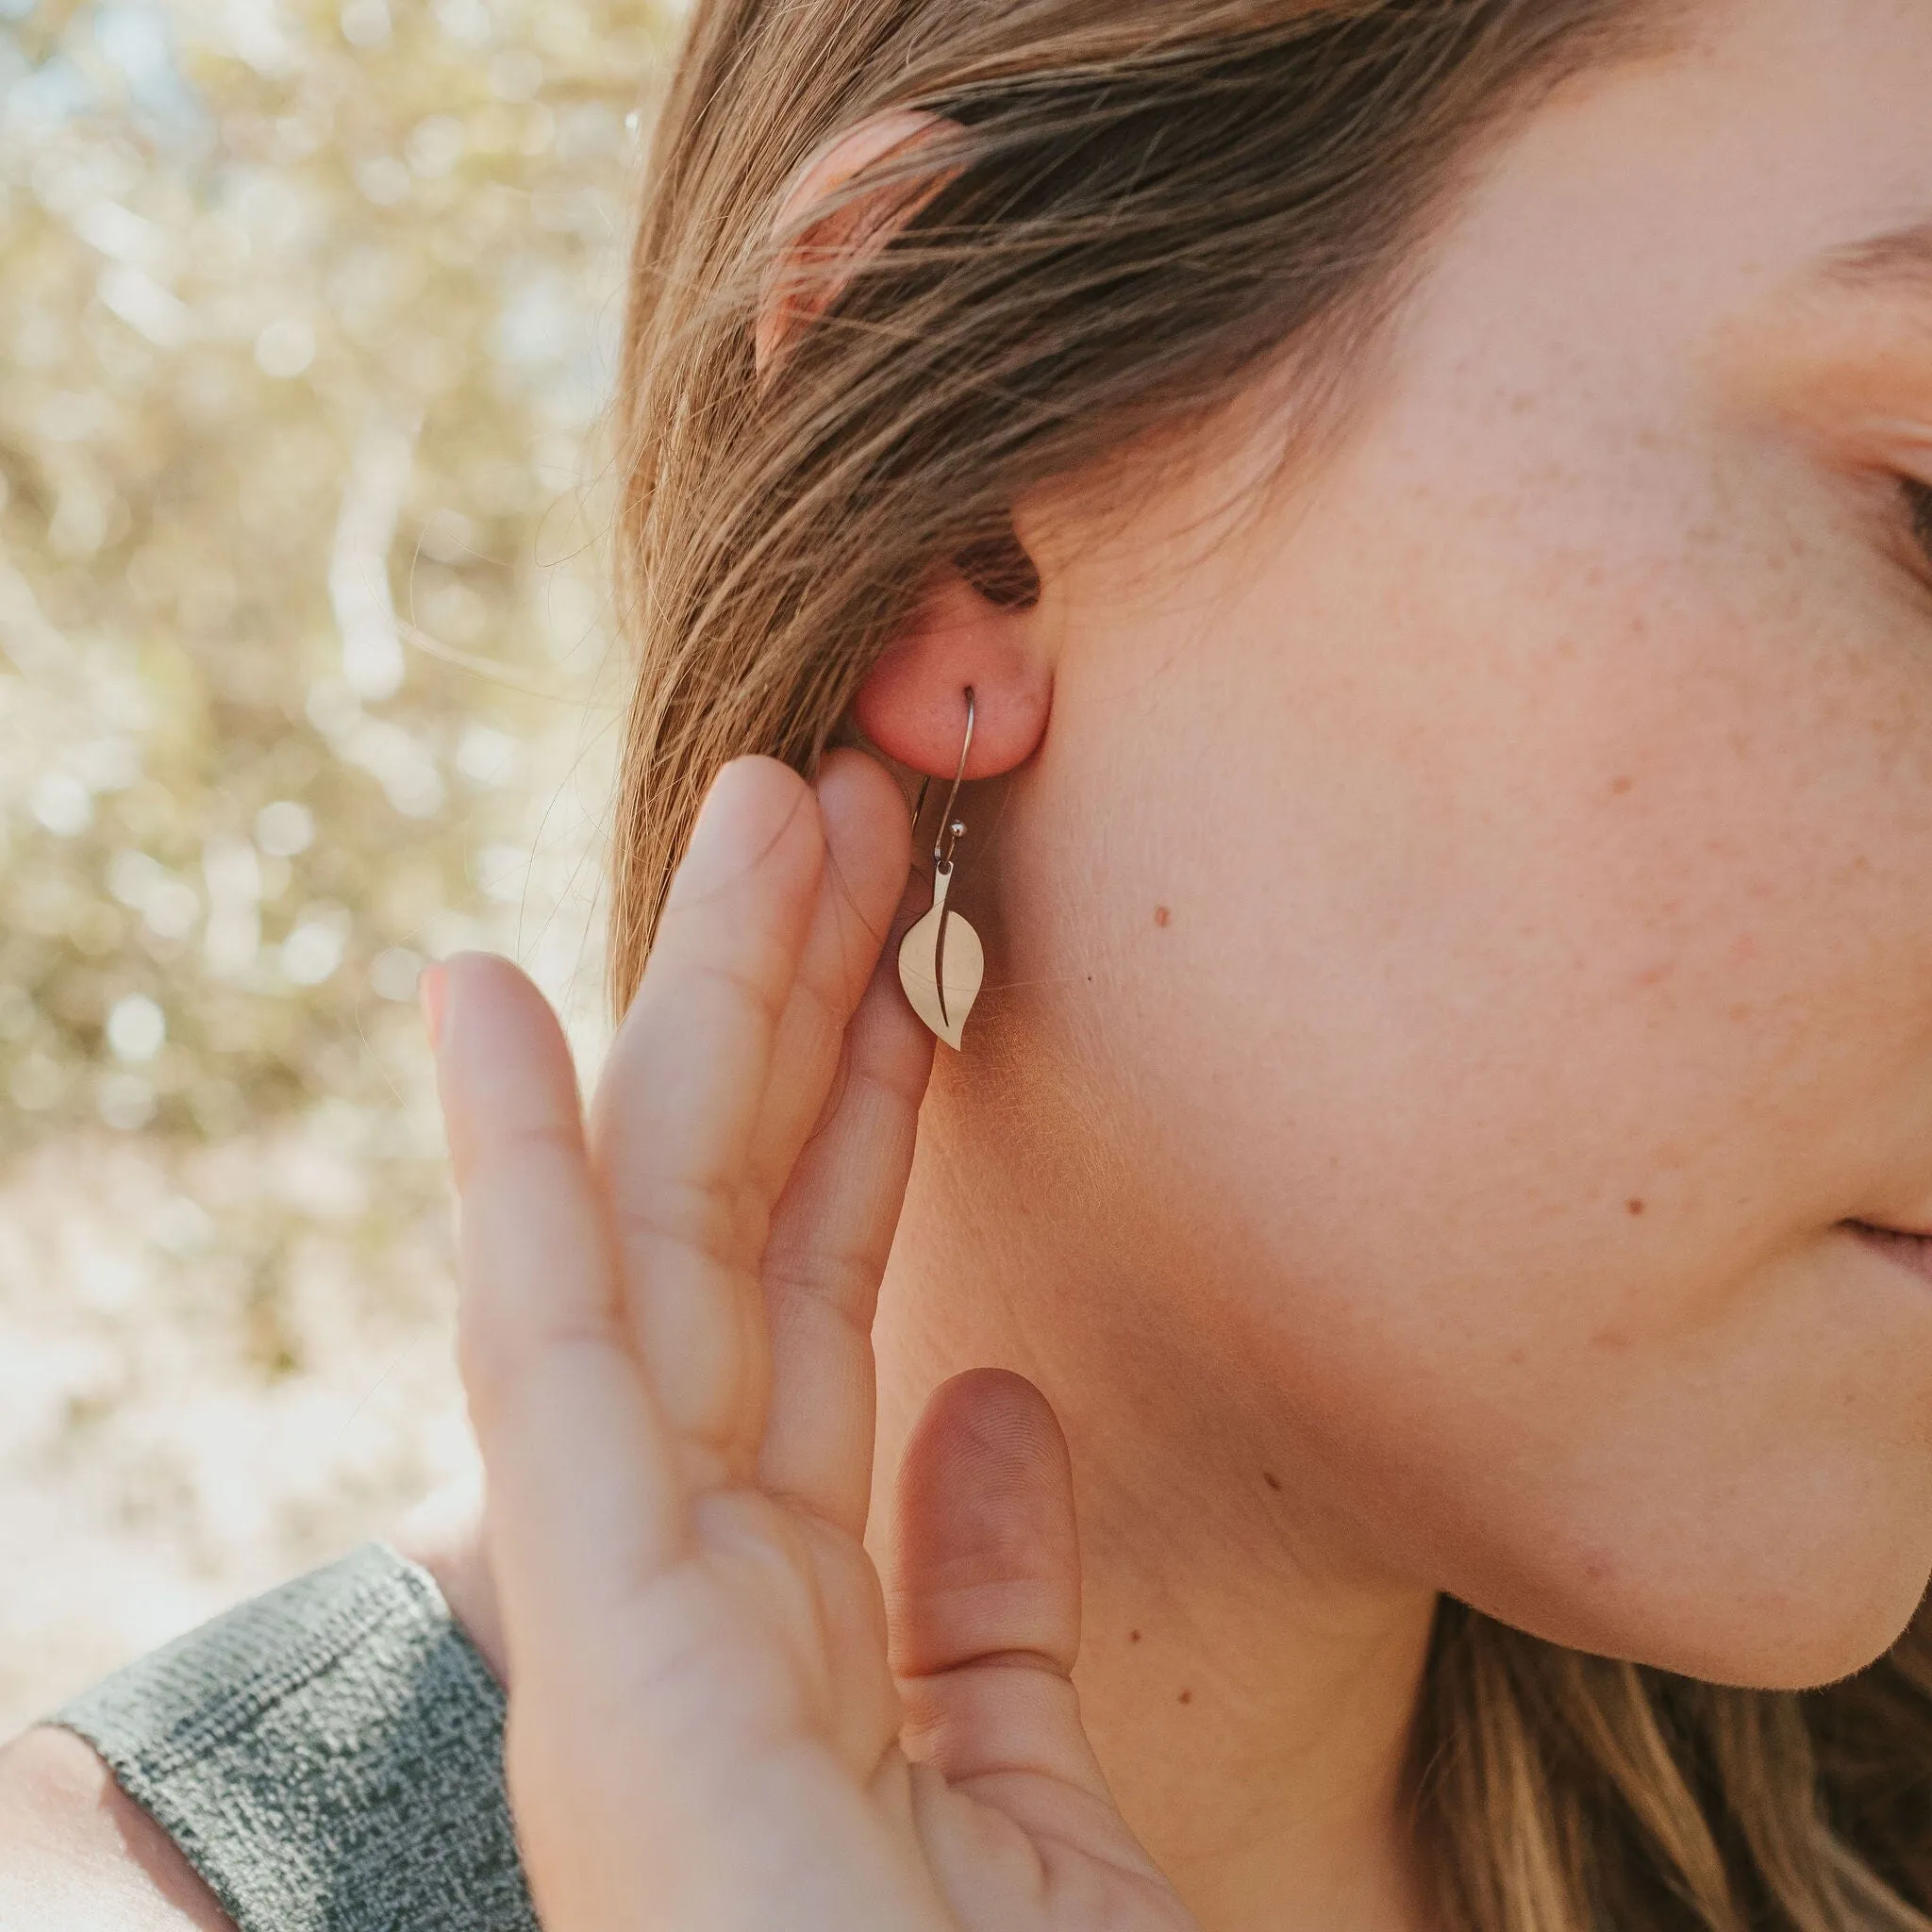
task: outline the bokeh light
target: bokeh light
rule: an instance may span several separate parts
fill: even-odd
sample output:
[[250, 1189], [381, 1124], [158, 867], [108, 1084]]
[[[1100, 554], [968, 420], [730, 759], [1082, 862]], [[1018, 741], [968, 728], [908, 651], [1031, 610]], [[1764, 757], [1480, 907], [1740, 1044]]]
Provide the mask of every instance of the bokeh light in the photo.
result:
[[448, 1357], [447, 1194], [413, 991], [424, 960], [475, 943], [519, 957], [565, 1009], [587, 1059], [598, 1051], [600, 846], [624, 666], [608, 642], [608, 534], [598, 426], [610, 381], [641, 106], [675, 23], [641, 0], [0, 0], [0, 1731], [145, 1644], [375, 1530], [466, 1454]]

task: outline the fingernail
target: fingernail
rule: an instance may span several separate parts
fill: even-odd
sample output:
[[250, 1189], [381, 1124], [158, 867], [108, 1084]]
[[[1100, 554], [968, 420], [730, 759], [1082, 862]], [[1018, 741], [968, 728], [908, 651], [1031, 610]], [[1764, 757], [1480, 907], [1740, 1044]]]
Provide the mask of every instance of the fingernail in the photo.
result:
[[439, 1050], [444, 1024], [447, 998], [447, 972], [443, 964], [432, 963], [425, 968], [419, 976], [418, 989], [419, 1002], [432, 1051]]

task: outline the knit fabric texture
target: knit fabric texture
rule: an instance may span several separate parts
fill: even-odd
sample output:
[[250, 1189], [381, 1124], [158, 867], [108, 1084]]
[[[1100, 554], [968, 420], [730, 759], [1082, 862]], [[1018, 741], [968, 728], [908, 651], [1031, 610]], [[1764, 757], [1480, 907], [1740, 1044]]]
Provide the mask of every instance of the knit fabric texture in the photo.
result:
[[105, 1680], [49, 1720], [78, 1734], [106, 1760], [123, 1790], [169, 1833], [243, 1932], [539, 1932], [518, 1857], [503, 1781], [504, 1695], [426, 1573], [378, 1544], [239, 1607]]

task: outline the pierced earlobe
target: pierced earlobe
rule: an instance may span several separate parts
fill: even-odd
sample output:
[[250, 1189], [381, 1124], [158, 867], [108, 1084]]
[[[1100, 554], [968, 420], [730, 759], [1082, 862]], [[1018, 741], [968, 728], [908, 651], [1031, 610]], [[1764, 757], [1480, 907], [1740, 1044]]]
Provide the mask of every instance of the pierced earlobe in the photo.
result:
[[[974, 692], [968, 686], [966, 731], [956, 774], [936, 835], [934, 848], [934, 898], [932, 908], [904, 935], [899, 951], [899, 973], [908, 999], [923, 1022], [945, 1043], [959, 1051], [964, 1025], [978, 994], [984, 977], [984, 956], [980, 939], [970, 924], [948, 906], [956, 849], [967, 827], [952, 816], [971, 749], [975, 720]], [[916, 832], [931, 780], [923, 783], [912, 819]]]

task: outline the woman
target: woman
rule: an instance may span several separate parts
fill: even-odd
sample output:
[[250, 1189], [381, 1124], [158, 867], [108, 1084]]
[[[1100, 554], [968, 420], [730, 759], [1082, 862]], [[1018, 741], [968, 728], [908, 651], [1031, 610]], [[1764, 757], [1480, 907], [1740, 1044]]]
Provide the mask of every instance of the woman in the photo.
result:
[[[714, 0], [698, 8], [662, 124], [638, 247], [625, 385], [627, 567], [642, 657], [621, 825], [615, 991], [628, 1010], [586, 1132], [555, 1023], [503, 963], [456, 960], [429, 997], [462, 1206], [465, 1370], [491, 1485], [488, 1535], [364, 1555], [138, 1667], [9, 1754], [6, 1868], [42, 1925], [527, 1924], [494, 1778], [496, 1696], [471, 1640], [507, 1683], [508, 1802], [544, 1927], [983, 1928], [1924, 1928], [1932, 1912], [1931, 1675], [1914, 1619], [1932, 1562], [1932, 14], [1915, 0]], [[918, 776], [924, 865], [901, 903]]]

